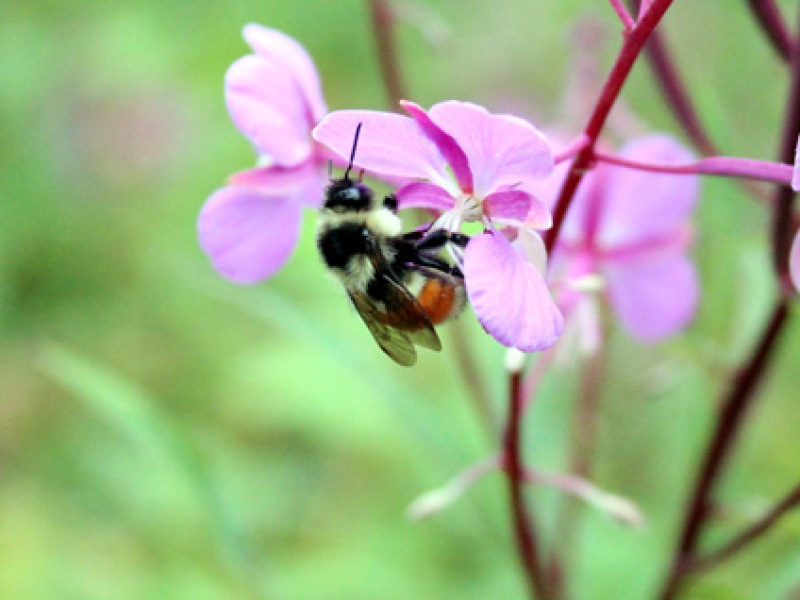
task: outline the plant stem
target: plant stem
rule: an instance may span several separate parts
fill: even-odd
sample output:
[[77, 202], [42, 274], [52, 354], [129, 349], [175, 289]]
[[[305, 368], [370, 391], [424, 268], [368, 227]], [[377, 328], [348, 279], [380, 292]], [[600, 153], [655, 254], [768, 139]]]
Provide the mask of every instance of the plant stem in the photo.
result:
[[786, 323], [788, 315], [788, 299], [781, 297], [775, 304], [771, 317], [758, 344], [748, 360], [737, 373], [726, 396], [721, 404], [722, 408], [718, 418], [716, 428], [707, 449], [693, 489], [686, 513], [680, 540], [676, 548], [664, 588], [659, 597], [664, 600], [675, 597], [683, 578], [683, 564], [693, 557], [698, 539], [708, 516], [711, 492], [731, 453], [746, 412], [755, 397], [756, 390], [765, 373], [771, 357]]
[[785, 26], [784, 21], [779, 8], [775, 4], [774, 0], [748, 0], [748, 4], [756, 20], [761, 26], [775, 50], [783, 61], [789, 62], [796, 49], [796, 42]]
[[645, 163], [638, 161], [626, 159], [596, 151], [594, 155], [596, 160], [622, 167], [652, 172], [679, 175], [707, 175], [727, 177], [735, 177], [775, 183], [785, 186], [790, 185], [793, 172], [793, 166], [785, 164], [778, 164], [766, 161], [732, 157], [711, 157], [700, 160], [694, 163], [679, 165]]
[[520, 561], [527, 580], [531, 597], [545, 599], [552, 597], [537, 545], [534, 522], [531, 515], [526, 509], [524, 497], [525, 469], [521, 453], [522, 419], [522, 371], [515, 370], [510, 373], [509, 397], [510, 407], [504, 442], [504, 470], [508, 480], [514, 529]]
[[545, 245], [548, 253], [553, 250], [571, 202], [585, 173], [591, 166], [595, 144], [630, 72], [647, 40], [674, 0], [653, 0], [648, 9], [640, 18], [634, 27], [627, 33], [623, 46], [607, 80], [584, 132], [589, 139], [589, 145], [578, 154], [569, 171], [553, 212], [553, 226], [545, 234]]
[[687, 574], [697, 574], [708, 570], [723, 562], [743, 549], [759, 538], [781, 519], [787, 513], [800, 505], [800, 483], [787, 494], [765, 515], [758, 521], [747, 528], [720, 548], [704, 556], [691, 561], [683, 567], [683, 572]]
[[396, 46], [395, 26], [396, 20], [394, 10], [389, 0], [369, 0], [369, 4], [372, 28], [376, 41], [381, 73], [386, 91], [392, 110], [397, 110], [399, 101], [408, 98], [400, 69]]
[[[789, 186], [781, 186], [775, 190], [773, 208], [772, 237], [773, 265], [780, 284], [784, 292], [791, 293], [793, 289], [789, 273], [789, 255], [794, 231], [792, 215], [795, 193]], [[784, 127], [779, 152], [779, 160], [790, 164], [794, 162], [795, 150], [800, 129], [800, 46], [794, 45], [790, 64], [792, 73], [789, 93], [785, 110]]]
[[635, 22], [625, 7], [621, 0], [609, 0], [612, 7], [617, 14], [625, 29], [626, 32], [635, 26]]

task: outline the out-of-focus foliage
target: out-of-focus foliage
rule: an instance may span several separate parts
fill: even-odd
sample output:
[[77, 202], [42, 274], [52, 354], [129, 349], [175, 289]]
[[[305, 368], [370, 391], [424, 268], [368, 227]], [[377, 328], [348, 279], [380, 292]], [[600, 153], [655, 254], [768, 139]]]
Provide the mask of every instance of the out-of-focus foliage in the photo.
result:
[[[221, 84], [226, 66], [249, 50], [239, 36], [242, 24], [253, 21], [284, 30], [305, 45], [318, 63], [330, 108], [386, 108], [367, 12], [361, 2], [126, 2], [11, 1], [0, 20], [0, 596], [7, 598], [522, 598], [524, 590], [510, 536], [504, 482], [491, 476], [445, 513], [420, 524], [407, 523], [403, 510], [413, 498], [496, 449], [472, 407], [446, 332], [445, 353], [423, 356], [417, 369], [403, 371], [381, 355], [344, 298], [325, 277], [313, 247], [313, 215], [308, 215], [300, 248], [288, 266], [269, 283], [240, 289], [216, 276], [195, 244], [195, 219], [202, 202], [231, 172], [250, 166], [255, 157], [226, 115]], [[704, 183], [695, 251], [704, 281], [701, 311], [689, 333], [665, 345], [643, 348], [614, 330], [607, 359], [595, 477], [597, 484], [636, 500], [650, 521], [643, 531], [629, 531], [592, 512], [579, 512], [584, 529], [569, 550], [576, 598], [647, 598], [662, 575], [678, 517], [723, 379], [760, 328], [772, 293], [765, 240], [766, 212], [731, 182]], [[401, 55], [413, 99], [424, 105], [454, 97], [532, 118], [540, 126], [581, 127], [587, 114], [564, 114], [564, 83], [573, 76], [575, 30], [594, 22], [599, 29], [598, 85], [621, 41], [619, 27], [607, 2], [596, 0], [506, 2], [439, 0], [402, 4], [408, 21], [400, 26]], [[712, 133], [726, 153], [769, 159], [776, 150], [786, 75], [740, 2], [677, 3], [665, 21], [666, 32]], [[754, 517], [799, 478], [796, 429], [800, 424], [796, 365], [800, 351], [800, 326], [790, 326], [723, 488], [719, 523], [708, 542], [718, 542]], [[795, 515], [750, 551], [695, 586], [689, 595], [706, 598], [776, 598], [800, 582], [800, 520]], [[539, 468], [562, 469], [580, 367], [566, 364], [549, 373], [526, 424], [530, 459]], [[642, 64], [625, 90], [631, 132], [677, 129]], [[478, 358], [499, 415], [503, 412], [503, 352], [465, 313], [461, 325]], [[547, 533], [553, 530], [560, 495], [539, 490], [530, 497]]]

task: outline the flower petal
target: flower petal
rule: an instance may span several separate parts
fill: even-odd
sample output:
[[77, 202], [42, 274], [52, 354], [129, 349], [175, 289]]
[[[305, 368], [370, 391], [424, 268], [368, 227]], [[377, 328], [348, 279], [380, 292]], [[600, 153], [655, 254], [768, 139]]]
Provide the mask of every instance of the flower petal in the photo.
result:
[[243, 29], [243, 37], [256, 53], [281, 65], [292, 77], [300, 89], [310, 112], [309, 116], [314, 123], [320, 121], [328, 111], [322, 93], [320, 79], [313, 61], [305, 49], [295, 40], [282, 32], [256, 24], [247, 24]]
[[313, 137], [347, 161], [352, 151], [356, 129], [360, 122], [362, 126], [353, 165], [381, 175], [410, 178], [422, 178], [446, 185], [449, 179], [446, 173], [446, 161], [432, 141], [428, 139], [412, 119], [398, 114], [361, 110], [346, 110], [329, 113], [313, 131]]
[[638, 260], [611, 263], [606, 270], [610, 300], [623, 324], [633, 336], [643, 341], [656, 342], [676, 333], [685, 327], [691, 320], [695, 313], [698, 297], [698, 285], [696, 272], [690, 258], [682, 251], [669, 251], [656, 254], [652, 253]]
[[253, 143], [260, 154], [266, 155], [275, 163], [285, 166], [294, 166], [308, 159], [312, 150], [312, 141], [309, 134], [311, 126], [302, 94], [290, 74], [280, 64], [256, 55], [249, 55], [239, 59], [230, 66], [225, 77], [225, 92], [228, 109], [237, 128]]
[[328, 181], [325, 171], [318, 165], [309, 160], [294, 167], [284, 167], [276, 165], [268, 167], [259, 167], [235, 173], [228, 180], [228, 184], [240, 187], [256, 188], [261, 195], [278, 196], [291, 196], [302, 205], [317, 208], [321, 206], [324, 195], [324, 191]]
[[791, 182], [791, 186], [794, 191], [800, 191], [800, 136], [798, 136], [798, 140], [796, 146], [795, 157], [795, 161], [793, 170], [793, 174]]
[[[698, 196], [699, 180], [694, 176], [680, 176], [640, 171], [613, 167], [608, 178], [600, 223], [599, 236], [601, 243], [610, 246], [632, 243], [668, 235], [676, 228], [682, 226], [689, 218]], [[674, 139], [666, 135], [653, 135], [630, 142], [619, 152], [622, 157], [644, 162], [663, 164], [681, 164], [693, 161], [693, 155]]]
[[795, 238], [791, 249], [790, 258], [790, 271], [792, 280], [799, 293], [800, 291], [800, 230]]
[[491, 218], [501, 218], [517, 220], [521, 222], [525, 220], [528, 215], [533, 199], [531, 195], [524, 191], [520, 190], [504, 190], [490, 194], [484, 198], [484, 213]]
[[548, 257], [546, 248], [542, 237], [536, 232], [530, 229], [524, 227], [518, 229], [515, 243], [518, 250], [521, 250], [523, 254], [527, 259], [537, 270], [541, 274], [546, 274]]
[[423, 182], [415, 182], [404, 186], [397, 191], [398, 206], [400, 209], [415, 208], [421, 208], [443, 212], [453, 208], [454, 204], [453, 199], [448, 192], [439, 186], [431, 183]]
[[488, 194], [500, 186], [517, 184], [529, 179], [544, 178], [552, 172], [554, 163], [551, 149], [545, 137], [533, 125], [522, 119], [507, 115], [492, 115], [484, 108], [472, 103], [456, 101], [447, 101], [434, 105], [429, 112], [430, 119], [440, 128], [454, 138], [468, 158], [470, 169], [473, 175], [475, 190], [478, 195]]
[[553, 301], [541, 275], [532, 264], [520, 256], [502, 234], [493, 231], [481, 235], [473, 236], [465, 250], [464, 269], [468, 298], [483, 328], [503, 345], [528, 352], [545, 350], [554, 344], [563, 330], [563, 317]]
[[198, 236], [201, 247], [210, 258], [216, 270], [225, 277], [237, 283], [250, 284], [270, 276], [283, 266], [290, 256], [297, 242], [301, 221], [301, 205], [291, 197], [264, 195], [255, 190], [234, 186], [228, 186], [214, 192], [201, 211], [198, 222]]
[[407, 101], [400, 101], [401, 105], [411, 116], [423, 131], [435, 144], [448, 163], [458, 183], [460, 190], [471, 194], [474, 190], [473, 177], [468, 158], [455, 139], [433, 122], [425, 110], [415, 103]]

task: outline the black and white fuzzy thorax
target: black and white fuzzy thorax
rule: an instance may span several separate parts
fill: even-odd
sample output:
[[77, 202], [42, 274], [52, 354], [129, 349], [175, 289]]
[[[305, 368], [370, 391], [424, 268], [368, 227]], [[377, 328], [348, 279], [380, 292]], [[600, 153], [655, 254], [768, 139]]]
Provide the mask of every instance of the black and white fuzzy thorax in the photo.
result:
[[364, 184], [347, 179], [333, 180], [326, 192], [326, 199], [320, 214], [317, 235], [317, 244], [321, 257], [331, 271], [347, 289], [366, 291], [375, 274], [376, 264], [384, 268], [395, 264], [397, 256], [395, 240], [402, 232], [402, 224], [396, 213], [396, 202], [393, 196], [389, 196], [381, 203], [377, 203], [371, 189]]

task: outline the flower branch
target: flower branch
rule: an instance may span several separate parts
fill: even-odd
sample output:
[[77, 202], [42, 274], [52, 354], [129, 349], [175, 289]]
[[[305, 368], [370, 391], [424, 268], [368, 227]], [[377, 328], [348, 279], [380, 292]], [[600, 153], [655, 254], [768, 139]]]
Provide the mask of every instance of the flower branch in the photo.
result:
[[[794, 230], [792, 214], [795, 195], [794, 190], [784, 186], [775, 190], [773, 207], [772, 238], [773, 263], [779, 283], [784, 291], [789, 292], [792, 288], [790, 277], [789, 252], [791, 247]], [[795, 45], [791, 58], [791, 76], [789, 93], [787, 98], [784, 119], [784, 127], [780, 143], [779, 156], [780, 161], [790, 163], [795, 160], [796, 146], [800, 129], [800, 46]]]
[[628, 31], [635, 26], [635, 22], [621, 0], [609, 0], [610, 3], [623, 25], [625, 30]]
[[584, 132], [589, 139], [589, 145], [578, 154], [569, 171], [553, 212], [553, 226], [547, 232], [544, 239], [548, 253], [553, 250], [571, 202], [585, 172], [591, 164], [593, 147], [644, 45], [674, 0], [654, 0], [626, 37], [623, 46], [604, 87]]
[[690, 164], [674, 165], [653, 164], [627, 159], [596, 151], [593, 156], [599, 161], [626, 168], [652, 172], [679, 175], [708, 175], [726, 177], [735, 177], [775, 183], [785, 186], [791, 186], [794, 166], [757, 160], [732, 157], [709, 157]]
[[404, 84], [396, 47], [396, 14], [390, 0], [369, 0], [370, 15], [373, 33], [376, 41], [381, 73], [391, 108], [395, 109], [400, 101], [409, 97]]
[[[650, 37], [645, 48], [645, 53], [669, 106], [678, 122], [699, 151], [705, 154], [713, 155], [718, 153], [704, 128], [689, 94], [669, 51], [663, 35], [658, 31], [654, 31]], [[637, 8], [640, 4], [639, 0], [631, 0], [631, 5]]]
[[708, 570], [718, 565], [736, 554], [757, 540], [777, 523], [786, 514], [800, 505], [800, 484], [798, 484], [766, 514], [759, 520], [747, 528], [720, 548], [704, 556], [689, 561], [682, 569], [684, 574], [697, 574]]
[[[520, 559], [532, 597], [543, 599], [552, 598], [549, 582], [544, 569], [537, 542], [533, 517], [526, 507], [524, 497], [525, 469], [522, 456], [522, 422], [523, 418], [522, 375], [522, 359], [518, 365], [511, 365], [509, 380], [509, 411], [503, 447], [504, 467], [508, 482], [514, 530]], [[519, 359], [525, 358], [520, 352]]]
[[566, 147], [557, 154], [554, 155], [554, 164], [558, 165], [564, 162], [572, 159], [581, 152], [587, 149], [592, 143], [590, 138], [585, 134], [581, 134]]
[[754, 399], [758, 386], [764, 375], [787, 321], [788, 315], [788, 301], [782, 298], [775, 305], [770, 319], [759, 342], [747, 362], [736, 374], [728, 394], [721, 403], [722, 409], [717, 419], [717, 424], [706, 451], [688, 505], [679, 542], [675, 550], [670, 570], [660, 598], [666, 600], [675, 597], [684, 576], [682, 565], [693, 557], [698, 539], [706, 523], [713, 489], [730, 456], [745, 416]]
[[[526, 484], [547, 486], [582, 501], [623, 525], [631, 527], [641, 527], [646, 520], [635, 503], [625, 498], [601, 489], [586, 479], [577, 475], [539, 471], [535, 469], [525, 469], [523, 479]], [[416, 521], [428, 518], [440, 512], [453, 504], [467, 492], [470, 488], [488, 475], [503, 468], [503, 461], [500, 455], [494, 454], [466, 468], [440, 487], [422, 494], [410, 504], [406, 512], [409, 518]]]
[[783, 61], [789, 62], [796, 49], [796, 41], [786, 27], [780, 10], [773, 0], [748, 0], [748, 5], [756, 20], [762, 28], [771, 44]]

